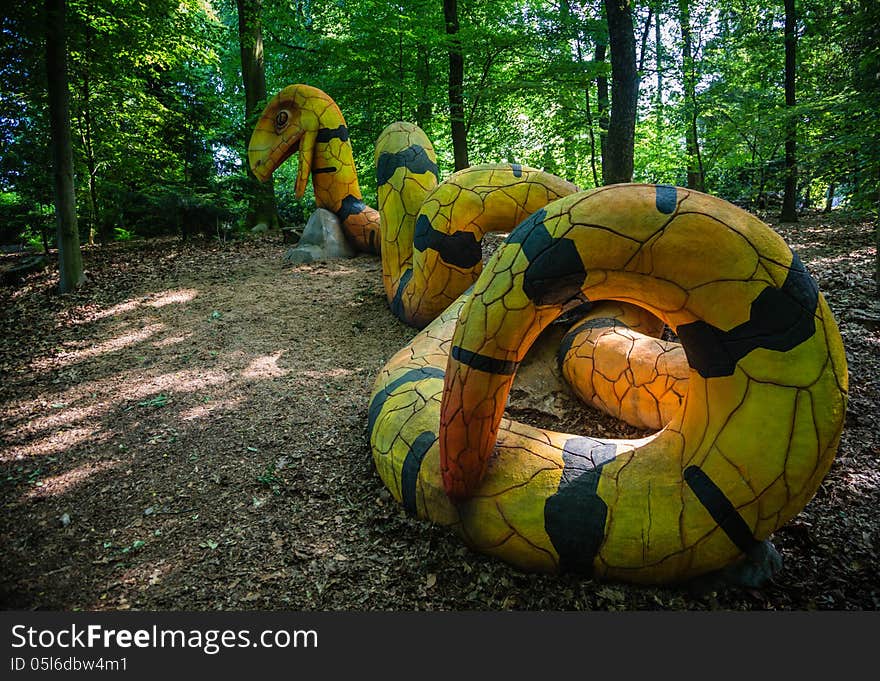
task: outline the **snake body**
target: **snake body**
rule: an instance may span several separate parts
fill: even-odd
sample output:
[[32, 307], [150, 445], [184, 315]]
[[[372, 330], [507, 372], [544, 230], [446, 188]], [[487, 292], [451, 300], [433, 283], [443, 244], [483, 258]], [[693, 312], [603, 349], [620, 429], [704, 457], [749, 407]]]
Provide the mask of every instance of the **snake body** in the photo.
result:
[[278, 92], [269, 102], [256, 124], [250, 139], [248, 151], [249, 163], [254, 175], [263, 182], [287, 159], [298, 151], [298, 171], [295, 183], [295, 197], [302, 198], [311, 176], [316, 205], [331, 211], [338, 216], [351, 243], [360, 252], [379, 253], [379, 212], [363, 203], [346, 122], [337, 104], [323, 91], [307, 85], [291, 85]]
[[[633, 582], [674, 582], [730, 565], [747, 556], [810, 501], [833, 461], [843, 424], [847, 391], [846, 360], [836, 323], [814, 280], [780, 237], [757, 218], [717, 198], [690, 190], [662, 185], [615, 185], [583, 192], [548, 174], [508, 164], [476, 167], [439, 183], [430, 142], [416, 126], [395, 124], [384, 131], [377, 146], [381, 236], [354, 242], [381, 245], [385, 291], [394, 314], [423, 330], [389, 360], [376, 379], [368, 409], [368, 432], [376, 470], [393, 495], [411, 514], [455, 528], [469, 546], [530, 571], [573, 571]], [[563, 313], [597, 300], [589, 316], [575, 324], [562, 343], [560, 362], [576, 390], [601, 408], [643, 427], [662, 429], [649, 437], [632, 440], [600, 439], [539, 429], [503, 416], [515, 372], [540, 333]], [[276, 160], [293, 152], [267, 142], [258, 123], [250, 162], [270, 173]], [[491, 228], [512, 231], [481, 272], [473, 243]], [[664, 324], [676, 331], [681, 345], [655, 339]], [[270, 101], [263, 119], [277, 122], [279, 107]]]

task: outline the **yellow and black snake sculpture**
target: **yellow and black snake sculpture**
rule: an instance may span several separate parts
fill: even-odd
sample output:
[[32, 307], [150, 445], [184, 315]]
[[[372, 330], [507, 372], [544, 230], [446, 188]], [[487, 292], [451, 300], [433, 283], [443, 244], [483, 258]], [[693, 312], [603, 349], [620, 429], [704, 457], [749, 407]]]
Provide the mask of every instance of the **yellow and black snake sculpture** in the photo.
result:
[[[481, 165], [454, 174], [440, 184], [433, 148], [420, 128], [400, 122], [387, 127], [376, 144], [379, 213], [363, 205], [344, 119], [332, 99], [317, 88], [293, 84], [271, 99], [253, 133], [248, 153], [254, 173], [263, 180], [298, 149], [297, 193], [301, 195], [311, 173], [317, 205], [335, 211], [355, 246], [382, 255], [385, 290], [393, 313], [421, 331], [384, 366], [375, 383], [368, 410], [368, 430], [375, 465], [385, 485], [410, 514], [456, 528], [469, 546], [530, 571], [576, 571], [607, 579], [649, 583], [680, 581], [738, 563], [759, 553], [765, 539], [807, 505], [832, 464], [843, 426], [847, 393], [847, 365], [837, 325], [814, 280], [784, 241], [762, 221], [724, 201], [692, 190], [662, 185], [613, 185], [584, 192], [552, 175], [513, 164]], [[641, 427], [660, 430], [642, 439], [614, 440], [546, 431], [504, 417], [506, 402], [517, 368], [541, 332], [564, 313], [587, 308], [594, 305], [563, 339], [558, 360], [573, 389], [596, 406]], [[483, 268], [479, 239], [490, 229], [510, 233]], [[681, 344], [656, 339], [666, 324], [675, 332]]]

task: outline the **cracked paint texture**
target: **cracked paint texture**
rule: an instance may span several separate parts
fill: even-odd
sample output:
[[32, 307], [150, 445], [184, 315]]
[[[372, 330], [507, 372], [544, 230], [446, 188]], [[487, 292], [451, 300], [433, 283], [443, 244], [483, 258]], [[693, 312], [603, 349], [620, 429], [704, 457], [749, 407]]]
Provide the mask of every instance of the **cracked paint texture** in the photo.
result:
[[[369, 403], [368, 432], [376, 470], [392, 494], [410, 514], [456, 528], [468, 545], [530, 571], [572, 571], [634, 582], [674, 582], [731, 565], [800, 511], [813, 496], [833, 461], [843, 424], [847, 392], [846, 360], [835, 320], [809, 273], [779, 236], [758, 219], [724, 201], [690, 190], [662, 185], [616, 185], [583, 192], [559, 178], [514, 164], [476, 166], [439, 182], [432, 144], [417, 126], [395, 122], [380, 135], [376, 151], [381, 219], [370, 217], [369, 230], [345, 227], [355, 244], [382, 248], [384, 288], [393, 313], [422, 331], [389, 360], [376, 379]], [[360, 195], [341, 114], [327, 95], [306, 86], [290, 86], [271, 101], [251, 141], [251, 164], [266, 175], [299, 148], [298, 193], [310, 173], [322, 200], [342, 208]], [[567, 311], [590, 308], [564, 337], [558, 356], [564, 375], [585, 401], [635, 425], [659, 432], [638, 440], [611, 440], [539, 429], [505, 418], [504, 410], [517, 367], [544, 328]], [[478, 242], [487, 231], [513, 229], [483, 270]], [[658, 340], [665, 325], [675, 331], [682, 344]], [[364, 206], [350, 215], [373, 215]]]
[[298, 170], [295, 187], [295, 196], [301, 199], [311, 176], [317, 206], [336, 213], [348, 238], [358, 251], [379, 253], [379, 213], [363, 203], [345, 120], [336, 103], [322, 90], [298, 83], [284, 88], [269, 101], [257, 123], [249, 141], [248, 152], [249, 163], [256, 177], [263, 182], [286, 160], [298, 151]]

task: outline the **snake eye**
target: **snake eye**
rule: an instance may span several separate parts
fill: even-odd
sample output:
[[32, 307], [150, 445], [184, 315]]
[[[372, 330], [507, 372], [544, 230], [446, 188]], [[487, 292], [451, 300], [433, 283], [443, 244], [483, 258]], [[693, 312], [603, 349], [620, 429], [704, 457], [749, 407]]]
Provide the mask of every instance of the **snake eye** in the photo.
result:
[[287, 124], [289, 119], [289, 115], [286, 110], [282, 110], [277, 113], [275, 120], [275, 126], [277, 130], [283, 129]]

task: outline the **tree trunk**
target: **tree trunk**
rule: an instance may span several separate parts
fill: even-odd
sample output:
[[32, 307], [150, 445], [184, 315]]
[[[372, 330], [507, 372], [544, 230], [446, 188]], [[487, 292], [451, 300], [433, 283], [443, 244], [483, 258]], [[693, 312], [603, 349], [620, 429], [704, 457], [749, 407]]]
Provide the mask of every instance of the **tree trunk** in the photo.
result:
[[656, 0], [657, 9], [655, 20], [655, 54], [656, 76], [655, 113], [655, 154], [659, 158], [661, 140], [663, 133], [663, 57], [662, 30], [662, 0]]
[[836, 183], [833, 182], [829, 184], [827, 192], [825, 204], [823, 211], [823, 213], [830, 213], [832, 209], [835, 195], [836, 187]]
[[430, 54], [426, 46], [420, 43], [417, 49], [417, 60], [415, 69], [416, 77], [420, 87], [420, 95], [416, 110], [416, 122], [422, 129], [427, 130], [430, 125], [432, 117], [432, 106], [430, 89], [431, 83]]
[[[640, 40], [640, 48], [638, 54], [638, 60], [636, 70], [636, 75], [637, 81], [636, 85], [637, 99], [638, 93], [641, 89], [641, 77], [644, 72], [647, 54], [648, 39], [653, 19], [653, 14], [654, 10], [653, 6], [649, 5], [648, 10]], [[638, 106], [636, 106], [636, 118], [638, 121]]]
[[[85, 23], [85, 50], [81, 80], [82, 112], [79, 117], [80, 131], [88, 173], [88, 184], [90, 204], [90, 216], [88, 236], [88, 245], [94, 245], [99, 226], [99, 204], [97, 188], [97, 164], [95, 156], [92, 131], [93, 127], [91, 111], [91, 67], [94, 62], [92, 47], [93, 28], [91, 22], [93, 14], [90, 2], [86, 7], [87, 19]], [[102, 242], [106, 241], [105, 230], [102, 230], [100, 236]]]
[[603, 184], [627, 183], [632, 181], [634, 160], [634, 141], [638, 88], [638, 76], [636, 68], [636, 53], [631, 0], [604, 0], [608, 24], [612, 71], [611, 110], [603, 169]]
[[457, 0], [443, 0], [443, 5], [446, 33], [449, 38], [449, 77], [448, 94], [450, 109], [451, 129], [454, 157], [454, 163], [456, 171], [469, 167], [463, 96], [464, 64], [461, 42], [458, 35], [459, 25], [457, 6]]
[[47, 222], [44, 218], [44, 205], [42, 202], [38, 202], [38, 216], [40, 232], [45, 255], [49, 256], [50, 252], [49, 230], [47, 227]]
[[[604, 171], [606, 160], [606, 151], [609, 122], [608, 112], [609, 110], [609, 94], [607, 77], [601, 74], [596, 77], [597, 91], [597, 114], [599, 129], [599, 142], [601, 162], [604, 175]], [[606, 61], [606, 55], [607, 45], [603, 42], [597, 40], [594, 59], [597, 64]]]
[[76, 211], [69, 101], [65, 24], [66, 0], [45, 0], [46, 41], [46, 58], [53, 167], [56, 222], [58, 245], [59, 289], [62, 294], [72, 291], [84, 282], [83, 267]]
[[[588, 134], [590, 145], [590, 165], [594, 186], [599, 186], [599, 182], [596, 159], [596, 143], [594, 131], [594, 124], [591, 103], [591, 99], [590, 90], [591, 86], [588, 82], [584, 90], [585, 110]], [[582, 50], [580, 40], [576, 42], [577, 48], [577, 57], [580, 64], [583, 60]]]
[[[236, 0], [238, 14], [239, 34], [243, 83], [245, 92], [245, 136], [244, 147], [246, 159], [249, 138], [257, 117], [261, 114], [266, 102], [266, 88], [261, 19], [262, 0]], [[272, 178], [263, 183], [259, 182], [253, 174], [248, 163], [245, 161], [250, 192], [249, 205], [244, 227], [250, 229], [262, 224], [269, 229], [277, 229], [280, 225], [274, 195], [274, 186]]]
[[686, 132], [687, 173], [687, 187], [704, 192], [704, 182], [697, 124], [696, 81], [695, 66], [693, 54], [693, 43], [690, 22], [689, 4], [690, 0], [679, 0], [679, 19], [682, 36], [682, 69], [684, 92], [684, 105]]
[[662, 95], [663, 75], [662, 66], [663, 62], [662, 55], [663, 51], [662, 36], [662, 0], [657, 0], [657, 8], [655, 20], [655, 43], [656, 87], [657, 89], [656, 96], [658, 107], [662, 106]]
[[[96, 233], [103, 244], [109, 240], [106, 228], [101, 220], [97, 184], [97, 163], [94, 151], [93, 134], [92, 136], [93, 127], [91, 111], [91, 84], [88, 70], [91, 62], [88, 63], [82, 78], [82, 98], [81, 135], [88, 174], [88, 184], [90, 204], [90, 221], [88, 239], [89, 245], [94, 245]], [[87, 26], [86, 43], [88, 47], [91, 28]]]
[[637, 75], [643, 72], [647, 55], [647, 44], [653, 17], [653, 7], [649, 6], [647, 15], [641, 37], [641, 43], [638, 62]]
[[90, 245], [94, 245], [96, 232], [103, 243], [107, 241], [107, 235], [100, 218], [100, 212], [97, 185], [97, 163], [94, 152], [94, 146], [92, 136], [92, 120], [90, 106], [90, 86], [88, 74], [83, 79], [84, 110], [83, 115], [83, 141], [88, 173], [88, 183], [91, 213], [91, 221], [88, 239]]
[[799, 183], [801, 191], [802, 210], [807, 211], [812, 210], [812, 184], [813, 182], [812, 173], [808, 173], [803, 179], [803, 181]]
[[785, 44], [785, 100], [787, 113], [786, 122], [785, 160], [786, 175], [782, 209], [780, 217], [781, 222], [797, 222], [796, 198], [797, 184], [796, 142], [797, 128], [797, 121], [793, 110], [796, 103], [795, 95], [796, 77], [796, 60], [797, 42], [795, 4], [794, 0], [785, 0], [785, 22], [784, 26]]

